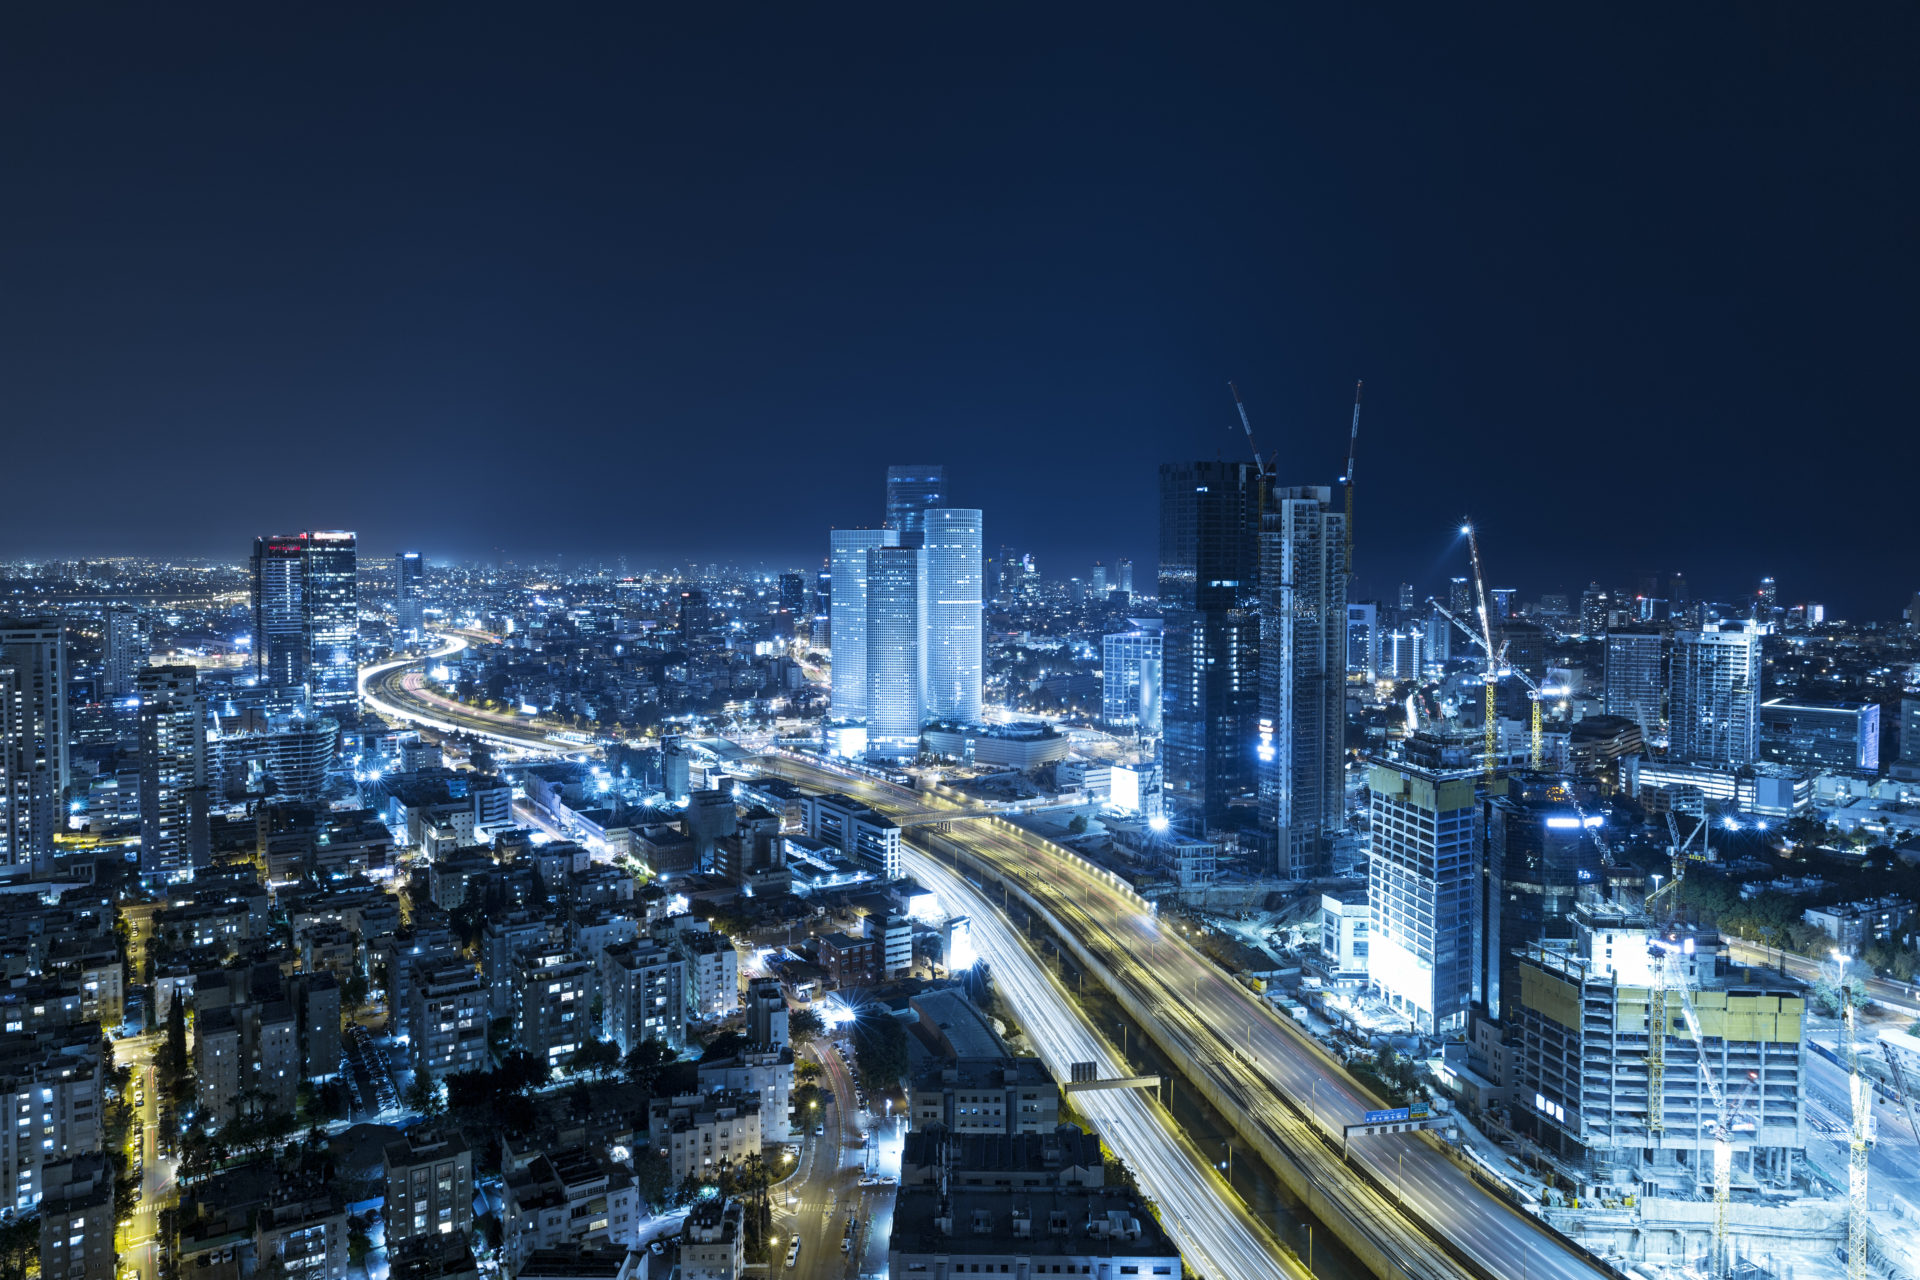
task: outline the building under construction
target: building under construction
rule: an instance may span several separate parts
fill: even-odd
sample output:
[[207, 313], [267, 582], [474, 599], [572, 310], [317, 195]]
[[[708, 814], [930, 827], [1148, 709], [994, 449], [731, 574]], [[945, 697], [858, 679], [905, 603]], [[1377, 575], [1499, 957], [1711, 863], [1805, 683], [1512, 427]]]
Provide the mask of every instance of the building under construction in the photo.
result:
[[1800, 988], [1765, 972], [1727, 966], [1717, 934], [1662, 929], [1642, 910], [1594, 901], [1577, 907], [1573, 939], [1536, 945], [1521, 957], [1519, 999], [1511, 1001], [1513, 1125], [1590, 1179], [1584, 1194], [1601, 1197], [1670, 1195], [1688, 1199], [1713, 1195], [1713, 1152], [1722, 1118], [1714, 1094], [1724, 1098], [1733, 1153], [1731, 1190], [1790, 1189], [1807, 1136], [1802, 1098], [1805, 1002]]

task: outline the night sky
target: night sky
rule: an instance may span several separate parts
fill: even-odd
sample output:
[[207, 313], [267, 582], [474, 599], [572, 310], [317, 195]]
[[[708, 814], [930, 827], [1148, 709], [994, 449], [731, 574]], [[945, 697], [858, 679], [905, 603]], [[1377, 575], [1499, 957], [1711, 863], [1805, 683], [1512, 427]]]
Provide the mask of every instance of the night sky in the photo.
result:
[[1415, 6], [873, 6], [160, 6], [35, 5], [0, 15], [0, 418], [6, 450], [0, 557], [141, 552], [241, 557], [255, 532], [354, 527], [368, 553], [552, 555], [817, 563], [830, 526], [878, 523], [886, 462], [946, 461], [955, 504], [985, 507], [989, 542], [1034, 550], [1049, 577], [1130, 555], [1150, 582], [1159, 461], [1246, 455], [1225, 382], [1234, 378], [1287, 482], [1332, 484], [1342, 468], [1353, 380], [1366, 378], [1357, 523], [1361, 595], [1462, 571], [1453, 530], [1466, 510], [1481, 522], [1490, 577], [1530, 594], [1682, 568], [1700, 591], [1730, 597], [1772, 572], [1784, 600], [1891, 618], [1920, 583], [1915, 543], [1918, 9], [1901, 5]]

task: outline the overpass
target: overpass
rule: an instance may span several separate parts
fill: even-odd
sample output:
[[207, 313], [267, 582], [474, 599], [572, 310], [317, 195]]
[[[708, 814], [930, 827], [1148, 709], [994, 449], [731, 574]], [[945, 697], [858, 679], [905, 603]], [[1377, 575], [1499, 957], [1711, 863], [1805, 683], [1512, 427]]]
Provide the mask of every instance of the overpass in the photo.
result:
[[[944, 833], [917, 831], [905, 867], [915, 878], [963, 873], [1000, 886], [1053, 928], [1084, 969], [1105, 983], [1129, 1014], [1303, 1201], [1377, 1276], [1412, 1279], [1467, 1275], [1482, 1280], [1598, 1280], [1616, 1270], [1512, 1204], [1503, 1185], [1424, 1133], [1399, 1133], [1343, 1143], [1344, 1128], [1380, 1105], [1317, 1042], [1199, 954], [1174, 930], [1161, 928], [1152, 908], [1115, 875], [992, 814], [986, 821], [957, 824]], [[924, 796], [867, 779], [849, 780], [811, 762], [783, 757], [766, 760], [767, 771], [855, 795], [883, 812], [903, 807], [925, 812]]]

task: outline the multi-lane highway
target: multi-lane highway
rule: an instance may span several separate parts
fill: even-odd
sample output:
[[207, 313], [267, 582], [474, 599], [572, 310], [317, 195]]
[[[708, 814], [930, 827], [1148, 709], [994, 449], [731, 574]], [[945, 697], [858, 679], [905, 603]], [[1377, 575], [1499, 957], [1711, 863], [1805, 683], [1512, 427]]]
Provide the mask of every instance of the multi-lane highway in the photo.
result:
[[[1048, 842], [1000, 822], [967, 822], [944, 833], [918, 832], [913, 839], [926, 850], [976, 866], [1012, 885], [1057, 919], [1123, 995], [1148, 1012], [1149, 1029], [1171, 1053], [1195, 1063], [1226, 1100], [1221, 1110], [1261, 1140], [1275, 1162], [1291, 1160], [1305, 1169], [1314, 1191], [1309, 1208], [1322, 1219], [1341, 1214], [1366, 1234], [1375, 1250], [1408, 1276], [1453, 1276], [1469, 1270], [1514, 1280], [1594, 1280], [1603, 1270], [1480, 1184], [1427, 1138], [1411, 1134], [1361, 1139], [1350, 1147], [1351, 1166], [1321, 1135], [1336, 1135], [1374, 1104], [1319, 1046], [1194, 950], [1114, 880]], [[786, 757], [768, 757], [768, 770], [811, 785], [845, 791], [884, 809], [938, 807], [940, 801]], [[1005, 948], [975, 925], [982, 952], [993, 956], [998, 977]], [[1041, 992], [1034, 997], [1055, 1007], [1054, 1020], [1066, 1021], [1066, 996]], [[921, 855], [909, 862], [913, 875], [933, 874], [933, 860]]]

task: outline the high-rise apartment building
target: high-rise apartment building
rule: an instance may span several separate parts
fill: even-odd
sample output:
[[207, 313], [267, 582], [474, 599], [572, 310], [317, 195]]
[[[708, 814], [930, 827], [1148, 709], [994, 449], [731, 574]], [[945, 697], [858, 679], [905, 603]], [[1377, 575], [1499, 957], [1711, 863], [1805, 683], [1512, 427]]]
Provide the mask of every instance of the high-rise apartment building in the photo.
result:
[[1370, 770], [1371, 845], [1368, 890], [1370, 913], [1369, 985], [1412, 1021], [1422, 1034], [1441, 1035], [1465, 1029], [1470, 1006], [1483, 998], [1478, 964], [1483, 945], [1480, 852], [1479, 741], [1476, 736], [1422, 731], [1405, 740], [1400, 757], [1375, 759]]
[[869, 551], [866, 590], [866, 712], [870, 753], [899, 757], [918, 754], [921, 728], [926, 722], [927, 654], [923, 641], [928, 611], [927, 551], [920, 547], [877, 547]]
[[1160, 619], [1133, 619], [1132, 630], [1103, 637], [1102, 721], [1109, 729], [1129, 730], [1143, 736], [1155, 736], [1161, 732], [1163, 645], [1162, 624]]
[[899, 544], [898, 531], [875, 529], [835, 529], [830, 532], [830, 556], [829, 637], [832, 666], [831, 711], [835, 719], [862, 720], [867, 717], [867, 626], [869, 551]]
[[1160, 471], [1160, 553], [1158, 593], [1164, 614], [1162, 764], [1168, 794], [1182, 820], [1199, 827], [1224, 821], [1230, 802], [1254, 789], [1254, 739], [1258, 710], [1259, 478], [1253, 465], [1216, 462], [1162, 464]]
[[0, 801], [6, 810], [0, 815], [1, 865], [32, 866], [40, 870], [50, 870], [54, 837], [64, 819], [70, 774], [65, 643], [61, 623], [53, 618], [0, 621]]
[[1605, 642], [1605, 714], [1627, 718], [1641, 728], [1643, 736], [1650, 742], [1660, 737], [1666, 718], [1663, 710], [1667, 683], [1665, 638], [1660, 632], [1651, 630], [1608, 630]]
[[198, 688], [197, 669], [191, 666], [160, 666], [143, 668], [136, 677], [139, 727], [141, 842], [140, 866], [143, 877], [169, 882], [191, 879], [195, 869], [209, 864], [207, 698]]
[[424, 632], [425, 561], [419, 552], [402, 552], [395, 557], [395, 608], [396, 628], [403, 636], [418, 636]]
[[1255, 752], [1261, 822], [1274, 842], [1273, 874], [1295, 879], [1313, 878], [1330, 870], [1332, 840], [1345, 823], [1343, 806], [1347, 605], [1344, 542], [1346, 523], [1328, 486], [1276, 488], [1260, 523], [1260, 680]]
[[252, 561], [253, 644], [256, 673], [263, 684], [284, 688], [304, 686], [315, 708], [344, 721], [353, 720], [357, 701], [357, 640], [358, 636], [357, 539], [350, 531], [323, 531], [256, 538]]
[[1762, 653], [1759, 633], [1748, 630], [1709, 630], [1676, 632], [1669, 674], [1669, 757], [1679, 762], [1749, 765], [1758, 759]]
[[890, 465], [887, 472], [884, 528], [903, 533], [916, 533], [921, 530], [923, 514], [928, 510], [946, 505], [946, 485], [943, 465], [931, 464]]
[[968, 724], [978, 723], [982, 717], [983, 661], [983, 514], [980, 510], [933, 507], [921, 513], [926, 582], [924, 636], [926, 683], [924, 715], [930, 720], [954, 720]]
[[133, 694], [135, 673], [148, 662], [149, 645], [141, 620], [136, 610], [126, 606], [115, 606], [105, 611], [103, 618], [101, 692], [106, 700], [124, 698]]

